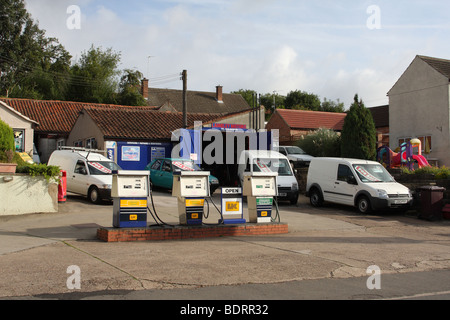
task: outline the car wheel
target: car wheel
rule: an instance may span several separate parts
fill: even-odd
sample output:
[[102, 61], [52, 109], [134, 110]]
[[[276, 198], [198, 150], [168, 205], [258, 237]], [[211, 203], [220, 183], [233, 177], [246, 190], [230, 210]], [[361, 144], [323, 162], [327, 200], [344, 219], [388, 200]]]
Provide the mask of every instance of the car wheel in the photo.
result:
[[320, 191], [316, 188], [313, 188], [310, 192], [310, 204], [314, 207], [321, 207], [323, 204], [323, 198]]
[[371, 212], [371, 204], [369, 199], [365, 196], [362, 196], [358, 198], [357, 203], [357, 207], [360, 213], [365, 214], [367, 214]]
[[94, 186], [89, 189], [88, 197], [89, 201], [95, 204], [96, 204], [100, 203], [101, 199], [100, 198], [99, 191], [97, 187]]

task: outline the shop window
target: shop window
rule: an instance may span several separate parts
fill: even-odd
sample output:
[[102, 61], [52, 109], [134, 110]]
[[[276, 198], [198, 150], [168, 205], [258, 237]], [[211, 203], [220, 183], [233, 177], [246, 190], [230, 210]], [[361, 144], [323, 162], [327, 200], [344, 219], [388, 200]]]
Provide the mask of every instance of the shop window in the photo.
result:
[[19, 129], [14, 129], [14, 133], [15, 149], [16, 152], [26, 152], [25, 149], [25, 130]]

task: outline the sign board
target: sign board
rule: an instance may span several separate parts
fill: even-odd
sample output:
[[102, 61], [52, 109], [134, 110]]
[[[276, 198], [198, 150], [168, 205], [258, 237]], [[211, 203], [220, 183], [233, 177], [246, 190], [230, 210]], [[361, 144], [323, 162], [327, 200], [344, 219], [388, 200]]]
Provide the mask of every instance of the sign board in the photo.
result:
[[216, 123], [212, 123], [211, 128], [229, 129], [246, 129], [246, 125], [236, 124], [230, 124]]

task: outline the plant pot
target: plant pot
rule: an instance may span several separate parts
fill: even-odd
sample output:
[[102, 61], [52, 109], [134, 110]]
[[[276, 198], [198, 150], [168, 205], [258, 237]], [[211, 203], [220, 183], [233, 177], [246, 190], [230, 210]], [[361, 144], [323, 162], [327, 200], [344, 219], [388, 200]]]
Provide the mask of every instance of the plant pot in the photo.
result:
[[0, 173], [15, 173], [16, 171], [17, 164], [15, 163], [0, 163]]

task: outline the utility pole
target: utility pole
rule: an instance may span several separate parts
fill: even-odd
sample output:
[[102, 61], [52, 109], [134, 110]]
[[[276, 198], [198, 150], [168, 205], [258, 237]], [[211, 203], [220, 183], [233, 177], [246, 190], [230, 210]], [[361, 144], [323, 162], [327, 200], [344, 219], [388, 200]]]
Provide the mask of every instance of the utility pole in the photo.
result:
[[182, 74], [183, 88], [183, 127], [185, 130], [188, 126], [187, 117], [187, 70], [183, 70]]
[[259, 97], [257, 105], [257, 121], [256, 130], [257, 132], [260, 128], [261, 116], [260, 112], [261, 110], [261, 94], [259, 94]]
[[255, 105], [256, 105], [255, 101], [255, 97], [256, 93], [252, 93], [252, 108], [251, 117], [252, 129], [255, 129]]
[[275, 96], [277, 93], [277, 91], [273, 91], [273, 103], [272, 110], [272, 114], [275, 112], [276, 108], [276, 103]]

